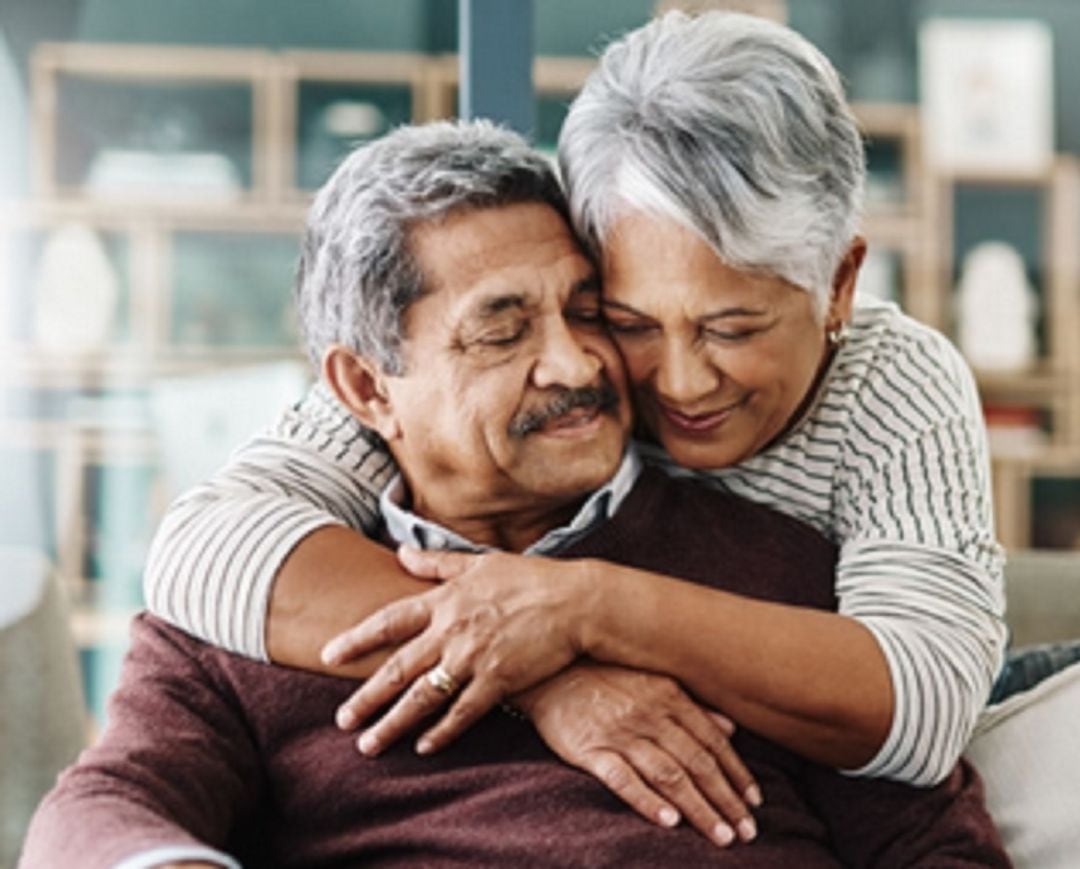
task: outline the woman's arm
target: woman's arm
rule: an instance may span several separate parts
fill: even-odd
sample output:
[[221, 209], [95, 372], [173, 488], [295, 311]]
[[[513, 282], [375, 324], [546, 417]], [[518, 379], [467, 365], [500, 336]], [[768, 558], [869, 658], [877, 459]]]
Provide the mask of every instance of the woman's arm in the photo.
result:
[[582, 649], [593, 658], [635, 668], [672, 674], [706, 704], [724, 709], [734, 720], [819, 763], [846, 769], [862, 766], [879, 751], [892, 721], [892, 691], [887, 664], [872, 634], [856, 620], [828, 612], [752, 599], [645, 572], [591, 561], [584, 563], [586, 585], [591, 589], [578, 629]]
[[431, 589], [431, 583], [417, 578], [404, 570], [391, 550], [349, 528], [330, 526], [315, 531], [304, 538], [285, 559], [277, 573], [269, 603], [266, 644], [271, 661], [289, 666], [363, 678], [369, 677], [388, 654], [382, 651], [342, 665], [327, 666], [319, 654], [327, 638], [356, 624], [386, 604]]
[[[344, 585], [337, 597], [332, 583], [322, 582], [319, 587], [327, 596], [302, 595], [304, 608], [297, 610], [289, 579], [276, 589], [275, 580], [287, 561], [294, 558], [303, 569], [305, 548], [322, 553], [319, 541], [348, 529], [371, 530], [377, 523], [379, 494], [396, 469], [386, 449], [343, 408], [323, 385], [317, 385], [297, 407], [286, 412], [270, 430], [241, 448], [220, 472], [180, 497], [168, 510], [153, 540], [145, 577], [146, 603], [151, 612], [202, 640], [263, 661], [278, 648], [283, 662], [317, 669], [318, 655], [303, 656], [303, 649], [315, 649], [327, 634], [319, 633], [318, 610], [329, 612], [348, 601], [355, 585]], [[356, 538], [356, 566], [379, 571], [381, 548]], [[319, 583], [323, 573], [317, 566], [298, 577], [301, 592], [306, 582]], [[393, 568], [380, 574], [389, 582], [404, 582], [402, 572]], [[306, 613], [312, 620], [274, 616], [283, 613]], [[267, 629], [274, 630], [274, 649], [267, 649]], [[287, 597], [270, 602], [282, 589]]]
[[913, 325], [895, 339], [895, 346], [878, 354], [885, 361], [870, 372], [854, 392], [843, 456], [837, 475], [836, 534], [842, 542], [837, 574], [838, 610], [871, 629], [888, 662], [895, 692], [895, 716], [883, 749], [857, 772], [924, 785], [936, 784], [949, 774], [967, 743], [1000, 666], [1006, 640], [1001, 548], [995, 539], [989, 460], [984, 423], [973, 376], [958, 352], [943, 336]]
[[499, 700], [555, 673], [579, 655], [627, 667], [670, 675], [705, 704], [722, 710], [734, 720], [810, 759], [846, 769], [863, 765], [879, 751], [892, 724], [892, 687], [887, 663], [872, 633], [854, 619], [832, 613], [752, 599], [649, 572], [596, 560], [562, 561], [497, 553], [478, 556], [407, 551], [407, 566], [417, 574], [449, 580], [433, 590], [391, 606], [337, 639], [323, 653], [332, 662], [390, 644], [404, 643], [388, 663], [343, 706], [342, 718], [357, 725], [406, 689], [398, 703], [360, 738], [371, 748], [388, 745], [448, 700], [419, 676], [440, 662], [465, 687], [444, 718], [423, 736], [432, 751], [446, 744]]

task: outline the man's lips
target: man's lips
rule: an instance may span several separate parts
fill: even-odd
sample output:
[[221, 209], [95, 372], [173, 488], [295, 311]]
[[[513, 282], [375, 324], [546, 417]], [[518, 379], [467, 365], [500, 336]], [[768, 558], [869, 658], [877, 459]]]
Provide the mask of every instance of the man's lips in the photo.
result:
[[689, 434], [700, 434], [709, 432], [721, 425], [731, 417], [746, 401], [745, 397], [717, 410], [698, 414], [686, 414], [660, 402], [658, 404], [660, 412], [670, 425]]

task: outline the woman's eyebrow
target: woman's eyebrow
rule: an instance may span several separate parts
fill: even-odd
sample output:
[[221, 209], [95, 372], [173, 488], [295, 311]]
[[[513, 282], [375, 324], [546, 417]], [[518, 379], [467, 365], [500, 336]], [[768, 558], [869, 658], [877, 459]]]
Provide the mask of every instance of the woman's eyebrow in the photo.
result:
[[[720, 319], [736, 317], [761, 317], [770, 313], [765, 309], [756, 309], [743, 306], [733, 306], [705, 313], [695, 319], [700, 322], [708, 322]], [[644, 317], [650, 316], [625, 303], [605, 298], [602, 302], [603, 307], [616, 309], [635, 316]]]
[[735, 317], [760, 317], [769, 314], [768, 310], [749, 308], [742, 306], [733, 306], [704, 314], [697, 319], [702, 322], [709, 322], [714, 320]]

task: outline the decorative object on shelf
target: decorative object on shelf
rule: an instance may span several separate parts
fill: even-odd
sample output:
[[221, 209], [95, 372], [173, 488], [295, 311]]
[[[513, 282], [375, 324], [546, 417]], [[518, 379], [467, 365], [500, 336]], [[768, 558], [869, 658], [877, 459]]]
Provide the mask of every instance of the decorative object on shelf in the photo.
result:
[[300, 172], [303, 180], [314, 186], [322, 183], [349, 152], [360, 142], [370, 140], [388, 131], [397, 119], [389, 117], [375, 101], [358, 97], [334, 99], [317, 110], [312, 121], [307, 125], [300, 146]]
[[1041, 174], [1050, 167], [1054, 149], [1052, 35], [1046, 23], [1035, 20], [930, 19], [923, 24], [919, 36], [920, 84], [926, 152], [931, 163], [942, 171], [958, 173], [975, 172]]
[[97, 150], [87, 172], [85, 187], [93, 196], [201, 199], [208, 197], [238, 199], [244, 190], [238, 169], [227, 156], [206, 146], [208, 135], [204, 122], [194, 105], [178, 104], [176, 94], [161, 108], [156, 109], [148, 94], [142, 94], [126, 129], [114, 133], [108, 145]]
[[974, 368], [989, 371], [1020, 371], [1032, 366], [1037, 356], [1035, 331], [1038, 306], [1036, 293], [1029, 283], [1022, 258], [1016, 249], [1004, 242], [990, 241], [975, 246], [964, 259], [957, 294], [957, 337], [960, 348]]
[[98, 152], [91, 165], [86, 184], [87, 191], [96, 197], [163, 197], [202, 200], [209, 196], [221, 199], [238, 199], [242, 193], [242, 187], [237, 170], [226, 156], [212, 152], [182, 153], [166, 153], [110, 148]]
[[34, 320], [34, 341], [41, 349], [68, 352], [81, 352], [105, 349], [110, 338], [120, 293], [119, 280], [102, 241], [95, 231], [84, 225], [71, 223], [59, 226], [48, 235], [36, 272], [33, 287], [36, 304]]
[[1043, 418], [1038, 408], [1020, 404], [988, 403], [983, 405], [991, 454], [996, 457], [1027, 457], [1036, 455], [1048, 447], [1048, 435], [1043, 426]]

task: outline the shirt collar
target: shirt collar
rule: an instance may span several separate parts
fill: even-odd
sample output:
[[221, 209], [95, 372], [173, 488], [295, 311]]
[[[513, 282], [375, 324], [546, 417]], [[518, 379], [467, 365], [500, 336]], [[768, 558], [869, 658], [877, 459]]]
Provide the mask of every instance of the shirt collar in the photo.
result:
[[[551, 554], [568, 545], [614, 515], [636, 482], [643, 466], [636, 448], [632, 445], [627, 448], [617, 471], [607, 483], [588, 497], [569, 524], [551, 530], [525, 550], [525, 554]], [[492, 551], [493, 547], [479, 545], [436, 523], [418, 516], [408, 508], [403, 477], [398, 473], [384, 489], [380, 498], [380, 509], [389, 535], [396, 543], [409, 545], [421, 549], [449, 549], [474, 552]]]

